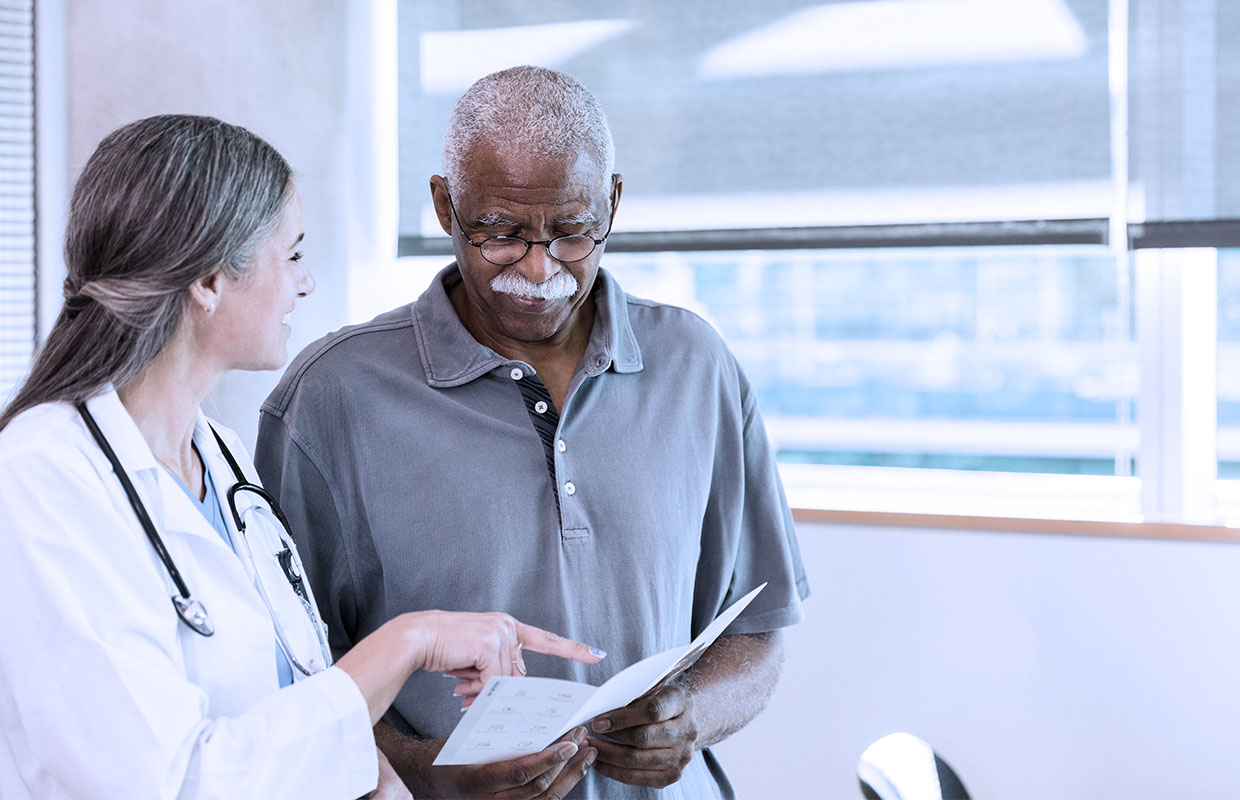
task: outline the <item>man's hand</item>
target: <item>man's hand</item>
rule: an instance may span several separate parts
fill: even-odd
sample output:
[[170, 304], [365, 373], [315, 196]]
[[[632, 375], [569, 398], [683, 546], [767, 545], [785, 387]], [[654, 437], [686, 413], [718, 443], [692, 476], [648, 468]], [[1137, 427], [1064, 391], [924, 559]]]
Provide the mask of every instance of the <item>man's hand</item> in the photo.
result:
[[679, 780], [696, 751], [714, 745], [746, 725], [764, 706], [777, 683], [782, 656], [782, 644], [778, 632], [721, 636], [702, 654], [701, 658], [671, 685], [666, 685], [620, 709], [600, 715], [592, 723], [593, 731], [615, 740], [610, 742], [593, 735], [587, 743], [598, 750], [597, 771], [606, 777], [626, 783], [661, 788]]
[[586, 732], [583, 727], [572, 730], [554, 744], [540, 752], [505, 761], [476, 765], [430, 766], [445, 740], [413, 742], [384, 724], [376, 728], [376, 737], [383, 745], [407, 784], [420, 797], [445, 798], [493, 798], [497, 800], [561, 800], [587, 773], [595, 762], [597, 751], [586, 744]]
[[599, 716], [592, 721], [592, 730], [614, 741], [589, 736], [588, 744], [598, 750], [597, 772], [607, 777], [631, 785], [662, 788], [678, 781], [697, 750], [698, 726], [695, 718], [693, 694], [677, 685], [665, 685], [625, 707]]

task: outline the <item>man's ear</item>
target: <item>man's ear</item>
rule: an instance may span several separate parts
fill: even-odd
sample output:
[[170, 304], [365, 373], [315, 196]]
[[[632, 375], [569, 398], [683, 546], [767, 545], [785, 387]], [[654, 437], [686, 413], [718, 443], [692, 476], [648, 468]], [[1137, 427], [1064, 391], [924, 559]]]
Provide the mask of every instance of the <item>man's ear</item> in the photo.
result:
[[611, 219], [611, 223], [614, 224], [614, 217], [619, 204], [622, 191], [622, 175], [619, 173], [614, 173], [611, 177], [612, 185], [612, 196]]
[[445, 178], [439, 175], [433, 175], [430, 179], [430, 190], [435, 211], [442, 228], [448, 235], [452, 237], [452, 226], [453, 218], [447, 184]]

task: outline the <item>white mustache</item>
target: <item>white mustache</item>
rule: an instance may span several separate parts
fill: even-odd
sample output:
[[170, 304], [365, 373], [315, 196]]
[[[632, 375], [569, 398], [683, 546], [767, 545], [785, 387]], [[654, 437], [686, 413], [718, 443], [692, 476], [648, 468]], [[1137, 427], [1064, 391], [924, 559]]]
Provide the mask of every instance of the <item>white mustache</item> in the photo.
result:
[[550, 301], [573, 296], [578, 291], [579, 285], [576, 279], [569, 273], [562, 271], [556, 273], [546, 281], [538, 283], [529, 280], [514, 269], [508, 269], [493, 278], [489, 285], [493, 291], [532, 299], [537, 299]]

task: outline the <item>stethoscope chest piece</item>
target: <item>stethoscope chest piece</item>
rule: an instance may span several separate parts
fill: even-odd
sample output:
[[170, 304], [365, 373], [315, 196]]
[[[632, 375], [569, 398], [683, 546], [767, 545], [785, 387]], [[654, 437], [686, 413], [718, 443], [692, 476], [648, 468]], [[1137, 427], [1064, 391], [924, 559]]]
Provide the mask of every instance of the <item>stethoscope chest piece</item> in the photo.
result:
[[205, 637], [212, 636], [215, 630], [203, 605], [200, 601], [178, 595], [174, 595], [171, 599], [180, 618], [192, 629]]

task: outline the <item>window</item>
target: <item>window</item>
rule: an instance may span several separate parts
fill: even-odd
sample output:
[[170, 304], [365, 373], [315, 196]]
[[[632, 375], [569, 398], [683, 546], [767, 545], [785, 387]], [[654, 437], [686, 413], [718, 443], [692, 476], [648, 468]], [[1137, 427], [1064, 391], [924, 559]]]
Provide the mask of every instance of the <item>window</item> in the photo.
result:
[[0, 0], [0, 405], [9, 397], [28, 369], [36, 336], [35, 276], [33, 21], [32, 0]]
[[[473, 79], [504, 66], [532, 62], [568, 71], [598, 94], [612, 125], [626, 190], [604, 263], [632, 293], [689, 306], [716, 324], [754, 381], [795, 504], [889, 508], [895, 490], [902, 509], [948, 510], [953, 490], [992, 498], [969, 509], [1002, 515], [1198, 519], [1174, 484], [1181, 459], [1217, 461], [1182, 430], [1187, 412], [1148, 384], [1157, 364], [1179, 363], [1186, 316], [1167, 314], [1168, 292], [1140, 290], [1156, 274], [1162, 288], [1181, 286], [1180, 249], [1240, 245], [1240, 4], [1171, 0], [880, 0], [845, 2], [713, 2], [707, 14], [694, 5], [518, 2], [496, 4], [402, 0], [399, 6], [400, 252], [411, 261], [442, 265], [451, 250], [430, 208], [426, 177], [439, 171], [439, 150], [451, 106]], [[1240, 278], [1233, 251], [1219, 250], [1217, 280], [1204, 290], [1219, 303], [1218, 472], [1240, 479], [1240, 393], [1226, 369]], [[1175, 369], [1175, 381], [1198, 374]]]
[[904, 250], [827, 250], [695, 252], [608, 255], [608, 268], [636, 295], [652, 294], [699, 312], [724, 335], [754, 384], [781, 462], [794, 463], [1113, 475], [1116, 457], [1132, 459], [1136, 430], [1115, 420], [1136, 395], [1136, 347], [1119, 335], [1127, 327], [1117, 314], [1115, 270], [1106, 251], [1087, 247], [1041, 248], [947, 248]]

